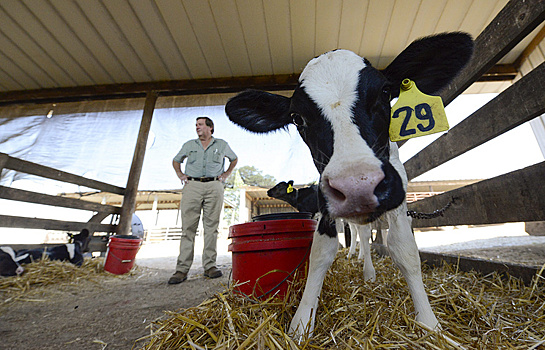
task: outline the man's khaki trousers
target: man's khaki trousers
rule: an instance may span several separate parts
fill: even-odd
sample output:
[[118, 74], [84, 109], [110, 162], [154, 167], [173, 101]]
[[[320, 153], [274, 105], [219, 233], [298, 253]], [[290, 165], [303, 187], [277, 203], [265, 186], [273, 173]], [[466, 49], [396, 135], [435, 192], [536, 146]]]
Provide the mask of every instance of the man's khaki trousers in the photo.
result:
[[216, 265], [216, 259], [217, 255], [216, 248], [218, 229], [221, 211], [223, 208], [223, 196], [224, 190], [223, 183], [219, 181], [202, 182], [194, 181], [188, 181], [182, 190], [181, 208], [182, 226], [182, 233], [180, 245], [180, 253], [177, 260], [176, 270], [184, 273], [188, 272], [193, 262], [195, 238], [198, 227], [201, 211], [203, 215], [204, 245], [202, 257], [202, 264], [205, 271]]

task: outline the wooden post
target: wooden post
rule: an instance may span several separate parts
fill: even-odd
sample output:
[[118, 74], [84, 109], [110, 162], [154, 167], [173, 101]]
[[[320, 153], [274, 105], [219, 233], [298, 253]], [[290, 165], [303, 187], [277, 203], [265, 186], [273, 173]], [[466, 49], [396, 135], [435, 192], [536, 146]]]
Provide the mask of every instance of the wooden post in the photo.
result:
[[0, 154], [0, 177], [1, 179], [1, 174], [8, 160], [9, 156], [7, 154], [1, 153]]
[[146, 147], [149, 132], [153, 113], [158, 95], [155, 91], [147, 92], [141, 124], [130, 171], [122, 206], [120, 220], [117, 231], [117, 234], [122, 235], [128, 234], [131, 226], [132, 216], [135, 210], [136, 202], [136, 198]]

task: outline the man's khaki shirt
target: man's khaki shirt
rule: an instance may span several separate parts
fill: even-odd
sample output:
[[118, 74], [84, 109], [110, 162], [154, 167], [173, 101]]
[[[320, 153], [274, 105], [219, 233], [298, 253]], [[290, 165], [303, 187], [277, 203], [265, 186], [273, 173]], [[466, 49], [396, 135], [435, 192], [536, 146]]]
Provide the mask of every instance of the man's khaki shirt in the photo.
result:
[[212, 139], [206, 150], [204, 150], [200, 140], [196, 139], [191, 140], [183, 144], [182, 148], [174, 158], [174, 161], [181, 163], [187, 158], [186, 167], [184, 173], [190, 177], [216, 177], [220, 175], [224, 172], [224, 168], [225, 158], [228, 158], [231, 162], [238, 158], [236, 155], [231, 149], [226, 141], [212, 137]]

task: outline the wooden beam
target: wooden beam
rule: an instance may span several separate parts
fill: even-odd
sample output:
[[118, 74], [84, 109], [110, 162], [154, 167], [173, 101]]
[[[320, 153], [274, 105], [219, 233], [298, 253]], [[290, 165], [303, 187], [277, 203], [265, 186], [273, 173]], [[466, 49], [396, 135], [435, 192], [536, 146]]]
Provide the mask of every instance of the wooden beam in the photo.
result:
[[103, 212], [108, 214], [120, 213], [122, 208], [118, 207], [112, 206], [71, 198], [68, 198], [44, 194], [18, 189], [2, 186], [0, 186], [0, 198], [5, 199], [38, 204], [55, 206], [76, 209]]
[[509, 275], [521, 279], [526, 285], [530, 285], [533, 279], [539, 272], [541, 267], [532, 266], [481, 259], [450, 254], [441, 254], [421, 251], [420, 254], [421, 261], [426, 264], [432, 266], [440, 267], [444, 262], [458, 267], [459, 270], [467, 272], [475, 271], [480, 273], [483, 275], [487, 275], [496, 272], [502, 275]]
[[116, 225], [109, 225], [97, 223], [88, 223], [69, 221], [54, 220], [48, 219], [35, 218], [12, 216], [4, 215], [0, 215], [0, 227], [13, 228], [39, 229], [48, 230], [75, 231], [80, 231], [84, 228], [87, 228], [91, 232], [114, 232], [116, 228]]
[[[541, 267], [532, 266], [503, 262], [482, 259], [470, 257], [466, 257], [458, 255], [420, 251], [419, 253], [422, 264], [434, 267], [439, 267], [446, 263], [457, 266], [459, 270], [467, 272], [475, 271], [483, 275], [487, 275], [496, 272], [503, 276], [508, 275], [520, 279], [527, 285], [531, 284], [533, 279], [539, 272]], [[370, 246], [381, 256], [389, 256], [389, 250], [384, 244], [374, 243]]]
[[[9, 156], [8, 160], [5, 165], [5, 169], [10, 169], [16, 171], [60, 181], [96, 189], [106, 192], [114, 193], [123, 195], [126, 192], [124, 188], [112, 185], [62, 171], [49, 167], [23, 160]], [[0, 153], [0, 157], [3, 157], [3, 153]]]
[[120, 221], [118, 228], [117, 233], [121, 235], [125, 235], [129, 233], [133, 214], [136, 207], [136, 197], [138, 190], [138, 186], [144, 159], [149, 132], [155, 105], [158, 95], [156, 92], [148, 92], [145, 104], [141, 123], [136, 146], [130, 171], [122, 206]]
[[519, 1], [521, 0], [511, 0], [506, 5], [475, 40], [475, 48], [474, 53], [469, 63], [447, 88], [443, 90], [440, 94], [443, 100], [444, 105], [447, 105], [489, 70], [524, 38], [545, 20], [545, 1], [541, 0]]
[[543, 63], [477, 111], [454, 127], [449, 132], [444, 134], [413, 157], [404, 164], [409, 180], [414, 178], [466, 152], [540, 115], [545, 113], [545, 63]]
[[545, 187], [543, 183], [545, 172], [545, 161], [537, 164], [503, 175], [418, 201], [409, 204], [407, 209], [423, 213], [430, 213], [443, 207], [454, 198], [456, 202], [441, 216], [431, 219], [413, 219], [412, 227], [426, 227], [464, 225], [494, 224], [498, 223], [515, 222], [545, 221]]
[[12, 91], [0, 93], [0, 106], [13, 104], [36, 103], [52, 103], [107, 99], [144, 97], [151, 90], [162, 96], [177, 95], [190, 95], [237, 92], [250, 88], [264, 90], [293, 90], [298, 82], [298, 74], [286, 74], [284, 75], [255, 76], [188, 80], [160, 81], [139, 83], [113, 84], [47, 89]]
[[0, 153], [0, 179], [2, 175], [2, 171], [4, 170], [5, 166], [6, 165], [8, 160], [9, 160], [9, 156], [8, 155], [4, 153]]
[[[155, 91], [161, 96], [174, 96], [240, 92], [246, 89], [253, 89], [273, 91], [293, 90], [297, 86], [299, 74], [287, 74], [283, 75], [255, 76], [224, 78], [166, 81], [85, 86], [78, 86], [66, 88], [56, 88], [32, 90], [9, 91], [0, 93], [0, 106], [19, 104], [55, 103], [130, 98], [140, 98], [145, 97], [148, 91]], [[498, 73], [505, 69], [501, 67], [494, 67], [480, 78], [479, 81], [496, 81], [500, 80], [509, 81], [513, 79], [513, 74]]]

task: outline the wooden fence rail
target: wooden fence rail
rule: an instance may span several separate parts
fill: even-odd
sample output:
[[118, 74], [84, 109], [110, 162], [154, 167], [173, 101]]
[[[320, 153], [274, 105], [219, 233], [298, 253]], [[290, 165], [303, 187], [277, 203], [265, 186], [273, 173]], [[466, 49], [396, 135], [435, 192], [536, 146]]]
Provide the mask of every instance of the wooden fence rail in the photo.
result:
[[[88, 222], [81, 222], [18, 216], [0, 215], [0, 227], [54, 230], [79, 231], [85, 228], [89, 230], [91, 234], [95, 232], [115, 232], [117, 225], [113, 224], [101, 224], [100, 222], [109, 215], [118, 215], [122, 212], [120, 207], [89, 202], [77, 199], [56, 196], [2, 186], [0, 186], [0, 199], [67, 208], [91, 211], [95, 213]], [[12, 157], [0, 152], [0, 175], [4, 169], [16, 171], [64, 182], [100, 190], [99, 191], [124, 195], [125, 189], [120, 187], [76, 175], [38, 164]]]
[[491, 224], [511, 222], [540, 221], [545, 220], [545, 186], [542, 185], [545, 172], [545, 161], [532, 166], [503, 175], [418, 201], [409, 204], [408, 208], [417, 212], [430, 213], [439, 208], [443, 207], [455, 197], [455, 202], [443, 215], [433, 219], [413, 219], [413, 227], [422, 227]]

